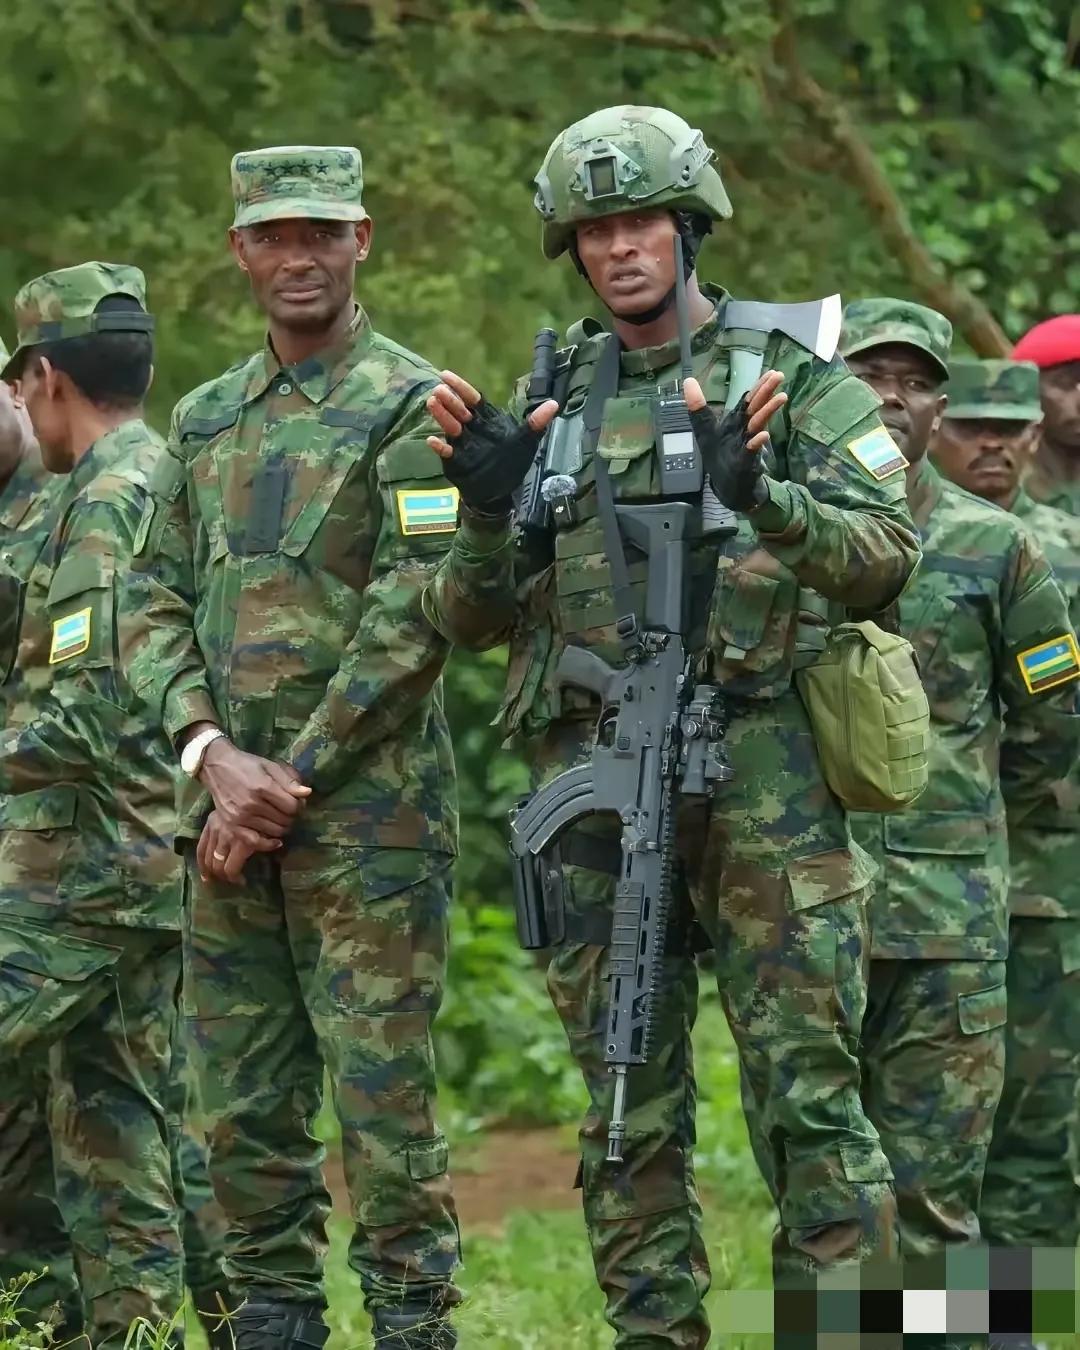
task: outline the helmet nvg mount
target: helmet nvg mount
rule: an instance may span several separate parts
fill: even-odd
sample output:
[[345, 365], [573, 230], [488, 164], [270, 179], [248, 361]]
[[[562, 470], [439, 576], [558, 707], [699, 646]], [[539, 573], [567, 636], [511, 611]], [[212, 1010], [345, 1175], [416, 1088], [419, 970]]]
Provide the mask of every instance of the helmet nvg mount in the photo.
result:
[[728, 219], [733, 211], [718, 171], [710, 164], [715, 154], [705, 143], [701, 132], [667, 109], [625, 104], [595, 112], [562, 132], [553, 142], [536, 177], [535, 205], [543, 219], [543, 252], [549, 258], [556, 258], [573, 243], [575, 226], [582, 221], [641, 208], [669, 207], [676, 210], [703, 214], [714, 220]]

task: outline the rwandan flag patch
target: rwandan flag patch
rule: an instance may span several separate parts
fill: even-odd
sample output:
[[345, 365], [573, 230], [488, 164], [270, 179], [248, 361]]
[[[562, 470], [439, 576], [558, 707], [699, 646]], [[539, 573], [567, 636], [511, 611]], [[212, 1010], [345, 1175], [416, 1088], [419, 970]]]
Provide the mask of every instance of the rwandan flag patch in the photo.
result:
[[456, 529], [458, 512], [458, 490], [452, 487], [432, 489], [399, 489], [396, 495], [401, 531], [403, 535], [409, 535], [452, 532]]
[[1017, 658], [1021, 673], [1029, 693], [1034, 694], [1074, 679], [1080, 672], [1080, 654], [1074, 634], [1068, 633], [1019, 654]]
[[846, 449], [866, 471], [875, 479], [880, 481], [907, 467], [908, 462], [883, 426], [878, 428], [848, 443]]
[[53, 622], [49, 660], [49, 664], [55, 664], [81, 654], [87, 650], [90, 644], [92, 610], [88, 608]]

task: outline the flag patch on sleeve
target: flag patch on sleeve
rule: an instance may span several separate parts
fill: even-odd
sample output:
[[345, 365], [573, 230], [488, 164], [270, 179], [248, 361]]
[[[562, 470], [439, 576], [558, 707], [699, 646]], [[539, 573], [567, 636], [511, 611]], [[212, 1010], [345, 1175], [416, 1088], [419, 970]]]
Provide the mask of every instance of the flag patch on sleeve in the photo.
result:
[[907, 467], [908, 462], [884, 427], [879, 427], [846, 444], [847, 450], [874, 479], [880, 481]]
[[1034, 694], [1068, 681], [1080, 674], [1080, 654], [1074, 634], [1067, 633], [1019, 654], [1017, 658], [1022, 676], [1029, 693]]
[[458, 490], [452, 487], [432, 489], [399, 489], [396, 494], [401, 533], [407, 535], [453, 532], [456, 528], [458, 512]]
[[81, 654], [87, 650], [90, 644], [92, 610], [88, 608], [53, 622], [49, 664], [54, 664]]

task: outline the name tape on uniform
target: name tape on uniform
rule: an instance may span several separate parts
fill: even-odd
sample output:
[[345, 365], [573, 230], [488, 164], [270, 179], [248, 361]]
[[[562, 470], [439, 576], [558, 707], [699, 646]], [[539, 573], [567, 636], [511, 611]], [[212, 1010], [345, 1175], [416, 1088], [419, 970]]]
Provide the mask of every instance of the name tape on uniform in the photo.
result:
[[432, 489], [398, 489], [396, 496], [401, 531], [403, 535], [409, 535], [452, 532], [456, 529], [458, 513], [458, 489], [452, 487]]
[[92, 610], [87, 608], [53, 622], [49, 664], [54, 664], [81, 654], [87, 650], [90, 644]]
[[874, 479], [880, 481], [906, 468], [908, 462], [884, 427], [879, 427], [848, 443], [846, 449]]
[[1021, 673], [1029, 693], [1035, 694], [1073, 679], [1080, 673], [1080, 654], [1074, 634], [1068, 633], [1020, 653], [1017, 658]]

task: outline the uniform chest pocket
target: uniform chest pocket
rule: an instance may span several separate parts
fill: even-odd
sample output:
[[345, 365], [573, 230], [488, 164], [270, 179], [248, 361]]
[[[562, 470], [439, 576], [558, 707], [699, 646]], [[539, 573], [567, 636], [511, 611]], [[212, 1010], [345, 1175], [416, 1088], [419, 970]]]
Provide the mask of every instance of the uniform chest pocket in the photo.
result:
[[116, 642], [113, 585], [115, 573], [115, 559], [109, 554], [95, 554], [85, 550], [63, 558], [53, 573], [48, 593], [47, 604], [51, 633], [48, 661], [50, 666], [63, 666], [70, 662], [84, 668], [116, 666]]
[[655, 495], [653, 473], [655, 437], [654, 420], [654, 401], [651, 395], [608, 399], [605, 406], [596, 452], [605, 462], [610, 476], [619, 480], [616, 495], [621, 498]]
[[[289, 494], [296, 505], [281, 544], [281, 551], [293, 558], [306, 553], [318, 534], [324, 543], [319, 553], [324, 553], [331, 534], [341, 543], [346, 540], [358, 541], [370, 532], [371, 505], [361, 466], [367, 455], [374, 422], [372, 415], [359, 410], [324, 408], [312, 425], [308, 444], [289, 455], [287, 461]], [[337, 500], [347, 481], [351, 489]], [[355, 562], [346, 569], [351, 575], [357, 571]]]
[[969, 593], [940, 591], [928, 597], [902, 597], [900, 604], [901, 630], [915, 648], [921, 678], [934, 719], [960, 726], [967, 724], [989, 695], [987, 675], [992, 668], [993, 656], [988, 640], [990, 600], [982, 591]]

